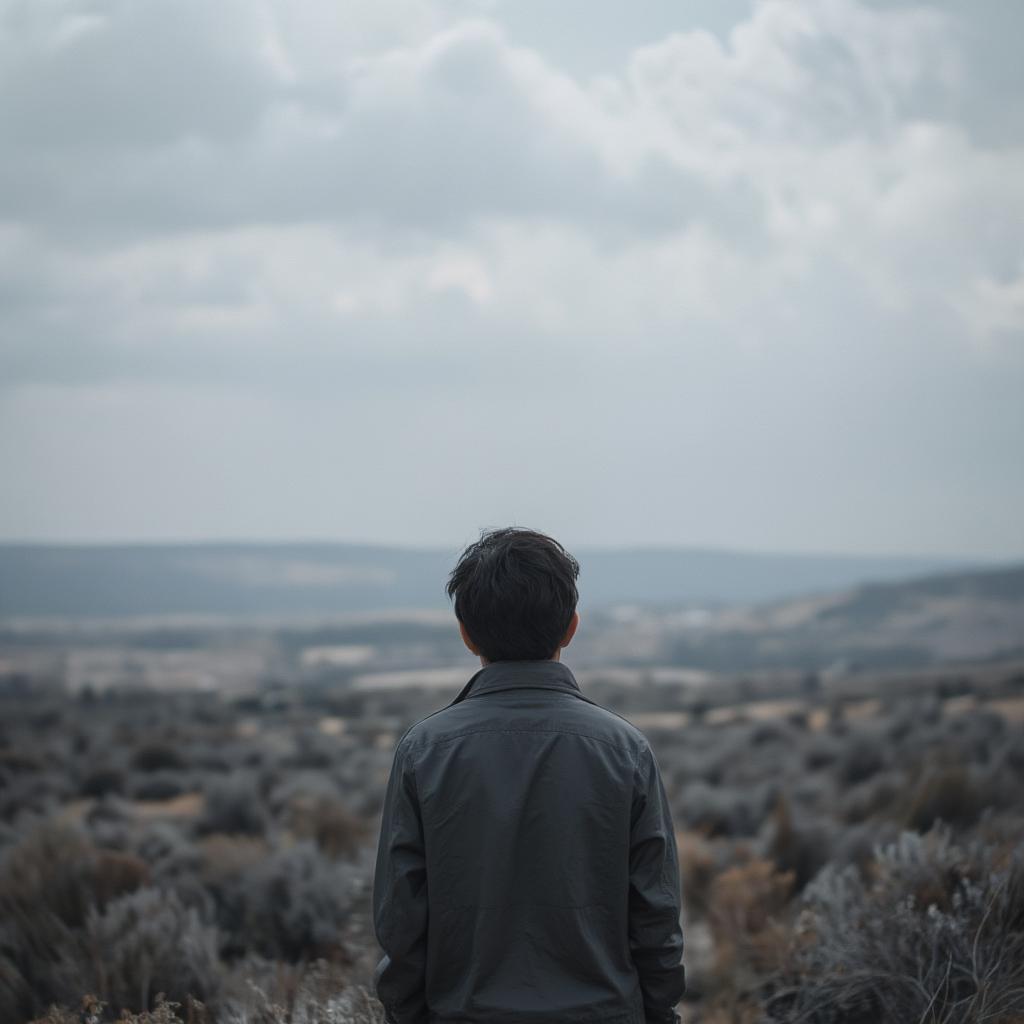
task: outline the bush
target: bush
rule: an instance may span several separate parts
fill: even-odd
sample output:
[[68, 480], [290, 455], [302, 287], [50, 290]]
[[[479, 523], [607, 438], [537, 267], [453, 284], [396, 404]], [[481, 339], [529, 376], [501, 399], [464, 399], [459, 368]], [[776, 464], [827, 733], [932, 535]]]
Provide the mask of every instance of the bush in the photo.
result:
[[82, 780], [78, 793], [83, 797], [99, 798], [109, 794], [120, 795], [124, 790], [125, 781], [123, 772], [114, 768], [100, 768], [87, 773]]
[[131, 764], [134, 769], [141, 772], [176, 771], [186, 769], [186, 764], [184, 759], [177, 749], [172, 746], [161, 743], [150, 743], [138, 747], [132, 757]]
[[870, 778], [885, 767], [885, 759], [880, 740], [870, 735], [858, 734], [850, 738], [841, 756], [838, 767], [839, 777], [842, 783], [853, 784], [862, 782]]
[[927, 768], [921, 772], [907, 802], [904, 819], [907, 826], [922, 832], [926, 831], [939, 820], [951, 825], [968, 826], [975, 822], [986, 805], [986, 794], [970, 768], [960, 764]]
[[174, 774], [166, 772], [160, 772], [142, 776], [131, 785], [131, 795], [135, 800], [160, 802], [173, 799], [185, 793], [188, 787], [182, 779]]
[[6, 852], [0, 862], [0, 1003], [0, 1021], [24, 1020], [46, 1009], [50, 1002], [67, 1002], [94, 988], [84, 931], [90, 915], [146, 882], [147, 866], [137, 858], [117, 852], [97, 850], [80, 830], [68, 825], [47, 824], [39, 827]]
[[209, 921], [215, 919], [215, 901], [207, 889], [200, 874], [203, 861], [202, 851], [181, 831], [180, 827], [170, 822], [157, 820], [146, 823], [139, 828], [133, 829], [127, 839], [128, 848], [145, 861], [150, 869], [150, 884], [157, 887], [173, 889], [182, 903], [197, 910], [203, 920]]
[[900, 813], [899, 809], [906, 799], [906, 781], [903, 773], [892, 771], [882, 772], [859, 784], [848, 788], [841, 796], [839, 809], [841, 818], [848, 823], [858, 823], [873, 819], [894, 817]]
[[197, 824], [197, 830], [200, 834], [221, 833], [261, 836], [267, 831], [268, 819], [263, 797], [254, 779], [249, 774], [219, 779], [206, 789], [204, 809]]
[[[106, 1003], [93, 995], [87, 995], [82, 998], [79, 1011], [72, 1011], [65, 1007], [51, 1006], [47, 1013], [30, 1024], [97, 1024], [105, 1018]], [[178, 1013], [181, 1004], [166, 1000], [163, 993], [157, 995], [155, 1009], [135, 1014], [125, 1010], [119, 1018], [119, 1024], [187, 1024]], [[198, 1024], [205, 1021], [202, 1004], [189, 999], [187, 1017], [188, 1024]]]
[[831, 838], [826, 827], [820, 823], [814, 823], [795, 817], [788, 801], [780, 795], [773, 812], [769, 825], [769, 836], [765, 845], [765, 855], [782, 871], [792, 874], [794, 891], [799, 892], [829, 860], [832, 850]]
[[233, 947], [224, 951], [229, 954], [253, 951], [270, 958], [290, 961], [316, 958], [348, 960], [349, 956], [345, 935], [355, 898], [365, 883], [366, 866], [326, 859], [311, 841], [303, 840], [255, 861], [245, 870], [226, 879], [217, 893], [222, 930], [235, 936]]
[[687, 915], [692, 918], [706, 915], [710, 908], [711, 888], [716, 869], [716, 859], [712, 845], [702, 836], [693, 832], [677, 832], [676, 836], [681, 878], [682, 894]]
[[185, 906], [173, 891], [160, 888], [143, 888], [112, 901], [102, 910], [94, 909], [89, 914], [86, 931], [98, 974], [94, 990], [118, 1009], [127, 1008], [136, 1011], [153, 1009], [156, 995], [163, 992], [182, 1003], [190, 996], [206, 1001], [216, 994], [218, 937], [215, 930], [202, 922], [196, 910]]
[[[247, 968], [246, 975], [249, 979], [243, 994], [219, 1000], [217, 1020], [225, 1024], [384, 1024], [384, 1010], [373, 992], [365, 985], [352, 983], [336, 966], [325, 961], [317, 960], [308, 965], [297, 966], [293, 973], [276, 971], [271, 980], [266, 972]], [[253, 973], [269, 980], [256, 983], [250, 979]]]
[[815, 734], [810, 737], [804, 751], [804, 764], [807, 769], [814, 771], [829, 767], [840, 759], [842, 752], [840, 742], [829, 734]]
[[950, 827], [939, 824], [925, 836], [903, 831], [897, 842], [879, 848], [867, 879], [852, 866], [828, 865], [803, 892], [803, 911], [786, 966], [777, 976], [767, 1005], [775, 1019], [827, 1024], [861, 1020], [889, 1024], [937, 1020], [958, 1024], [1009, 1021], [1024, 1014], [1024, 850], [1014, 841], [999, 845], [978, 839], [960, 848], [953, 844]]
[[76, 796], [76, 787], [67, 776], [47, 771], [40, 774], [27, 774], [14, 776], [6, 780], [0, 779], [0, 820], [10, 821], [23, 814], [42, 814], [47, 816], [56, 810], [66, 801]]
[[757, 788], [736, 789], [723, 787], [713, 787], [700, 780], [687, 785], [680, 795], [678, 813], [681, 821], [689, 828], [703, 831], [710, 836], [754, 836], [766, 812], [766, 807], [777, 792], [777, 785], [772, 782]]
[[783, 913], [792, 891], [793, 872], [779, 872], [773, 864], [765, 860], [755, 859], [728, 869], [715, 878], [711, 892], [709, 921], [715, 941], [716, 973], [730, 980], [731, 987], [743, 987], [746, 973], [751, 971], [754, 977], [779, 966], [780, 958], [786, 947]]
[[326, 855], [333, 858], [353, 856], [371, 837], [369, 825], [351, 812], [345, 803], [338, 799], [323, 797], [309, 798], [295, 798], [288, 807], [287, 822], [292, 831], [300, 838], [312, 838]]

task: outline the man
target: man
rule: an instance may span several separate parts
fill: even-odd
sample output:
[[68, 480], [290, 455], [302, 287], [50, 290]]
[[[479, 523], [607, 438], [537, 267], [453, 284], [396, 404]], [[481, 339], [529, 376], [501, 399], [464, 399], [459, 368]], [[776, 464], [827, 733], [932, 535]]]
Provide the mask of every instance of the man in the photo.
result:
[[679, 871], [673, 823], [658, 765], [645, 736], [624, 718], [586, 698], [559, 655], [577, 632], [578, 564], [554, 539], [533, 531], [509, 527], [485, 533], [464, 551], [446, 584], [464, 642], [482, 665], [451, 703], [412, 725], [398, 741], [383, 807], [373, 892], [374, 928], [383, 953], [372, 980], [390, 1024], [679, 1024], [676, 1006], [685, 989]]

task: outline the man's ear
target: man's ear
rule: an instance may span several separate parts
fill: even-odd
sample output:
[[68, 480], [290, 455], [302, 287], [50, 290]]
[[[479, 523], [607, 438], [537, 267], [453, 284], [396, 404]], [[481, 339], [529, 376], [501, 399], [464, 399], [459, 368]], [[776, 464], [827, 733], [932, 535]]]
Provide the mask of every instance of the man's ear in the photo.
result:
[[579, 625], [580, 617], [578, 610], [575, 610], [572, 618], [560, 644], [560, 647], [565, 647], [569, 645]]
[[477, 645], [472, 640], [465, 628], [464, 624], [459, 620], [459, 629], [464, 643], [471, 653], [478, 656], [480, 655], [480, 651]]

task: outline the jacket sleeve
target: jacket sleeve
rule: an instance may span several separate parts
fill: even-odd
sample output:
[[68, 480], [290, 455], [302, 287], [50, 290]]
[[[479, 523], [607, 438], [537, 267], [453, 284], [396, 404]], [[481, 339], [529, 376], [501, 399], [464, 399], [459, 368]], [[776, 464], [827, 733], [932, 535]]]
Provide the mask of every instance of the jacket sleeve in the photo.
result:
[[646, 1020], [650, 1024], [679, 1024], [681, 1018], [674, 1008], [686, 990], [685, 968], [681, 961], [684, 945], [681, 923], [681, 885], [675, 834], [668, 801], [656, 759], [649, 745], [645, 744], [638, 757], [635, 770], [629, 865], [629, 940], [631, 955], [639, 976]]
[[425, 994], [425, 975], [428, 915], [426, 870], [422, 821], [415, 788], [415, 774], [405, 746], [400, 742], [396, 750], [384, 800], [374, 876], [372, 903], [375, 935], [384, 954], [373, 973], [373, 987], [384, 1008], [386, 1024], [426, 1024], [428, 1016]]

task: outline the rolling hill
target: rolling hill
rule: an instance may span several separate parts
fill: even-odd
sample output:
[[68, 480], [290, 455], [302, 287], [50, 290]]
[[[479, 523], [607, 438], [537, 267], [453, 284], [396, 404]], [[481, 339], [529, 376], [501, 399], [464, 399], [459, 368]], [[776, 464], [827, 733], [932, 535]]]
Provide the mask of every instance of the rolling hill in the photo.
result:
[[[324, 614], [404, 608], [447, 608], [443, 586], [459, 550], [333, 543], [252, 544], [198, 543], [137, 545], [0, 545], [0, 616], [113, 616], [174, 614], [259, 615]], [[755, 553], [712, 549], [636, 547], [574, 550], [580, 562], [581, 607], [598, 608], [614, 604], [721, 606], [775, 600], [934, 572], [972, 568], [966, 560]]]

